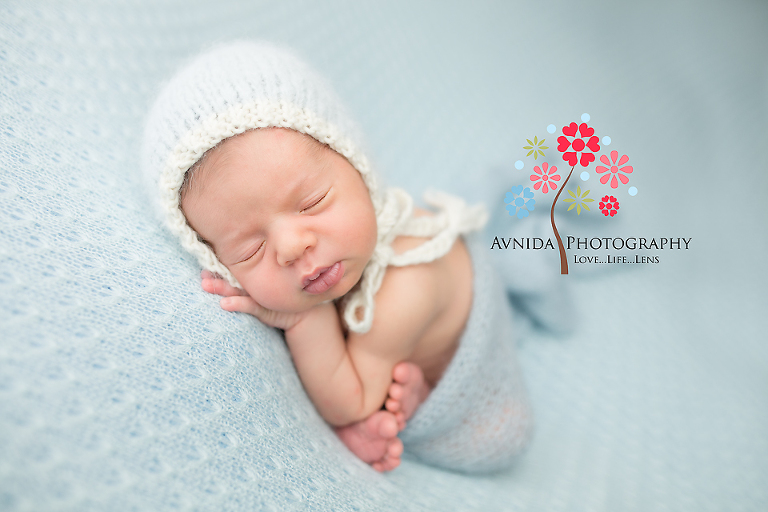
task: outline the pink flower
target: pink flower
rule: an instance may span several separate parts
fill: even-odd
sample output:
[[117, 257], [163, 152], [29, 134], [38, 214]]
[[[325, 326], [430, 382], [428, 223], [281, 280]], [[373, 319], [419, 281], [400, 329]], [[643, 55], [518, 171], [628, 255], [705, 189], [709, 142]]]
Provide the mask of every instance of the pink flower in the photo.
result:
[[618, 151], [611, 151], [611, 160], [605, 155], [600, 155], [600, 161], [608, 167], [600, 166], [596, 166], [596, 172], [600, 174], [609, 171], [611, 172], [608, 174], [604, 174], [600, 179], [601, 184], [606, 184], [610, 180], [610, 184], [611, 188], [616, 189], [618, 186], [617, 175], [622, 184], [626, 184], [629, 182], [629, 178], [625, 174], [633, 173], [633, 166], [618, 167], [625, 164], [629, 159], [628, 155], [624, 155], [618, 160]]
[[590, 127], [585, 123], [578, 124], [572, 121], [568, 126], [563, 127], [562, 131], [564, 135], [557, 138], [559, 144], [557, 150], [563, 153], [563, 158], [569, 165], [574, 166], [579, 162], [582, 167], [586, 167], [595, 160], [594, 152], [600, 151], [599, 138], [594, 133], [594, 129]]
[[535, 182], [534, 189], [539, 191], [540, 187], [542, 192], [546, 194], [550, 189], [554, 191], [557, 187], [556, 182], [562, 178], [557, 174], [554, 173], [558, 170], [556, 166], [549, 166], [548, 162], [543, 162], [541, 168], [535, 165], [533, 169], [536, 174], [530, 175], [530, 181]]

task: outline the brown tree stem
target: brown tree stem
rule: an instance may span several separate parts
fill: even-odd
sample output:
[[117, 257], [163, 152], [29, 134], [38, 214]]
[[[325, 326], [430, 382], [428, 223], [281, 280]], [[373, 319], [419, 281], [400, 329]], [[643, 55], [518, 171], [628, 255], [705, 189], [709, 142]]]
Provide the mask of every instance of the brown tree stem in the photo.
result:
[[568, 274], [568, 266], [567, 257], [563, 243], [555, 224], [554, 215], [554, 210], [561, 193], [565, 188], [573, 172], [575, 165], [574, 165], [569, 173], [569, 174], [555, 197], [551, 207], [551, 224], [558, 243], [560, 257], [561, 275], [565, 275]]

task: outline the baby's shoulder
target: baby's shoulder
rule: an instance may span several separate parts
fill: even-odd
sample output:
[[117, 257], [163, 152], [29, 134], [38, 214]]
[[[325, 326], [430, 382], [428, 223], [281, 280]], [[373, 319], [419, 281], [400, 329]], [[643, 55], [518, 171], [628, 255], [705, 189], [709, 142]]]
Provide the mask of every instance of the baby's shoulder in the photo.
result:
[[[458, 237], [447, 254], [430, 262], [399, 267], [388, 266], [381, 289], [385, 292], [380, 298], [377, 294], [377, 302], [381, 299], [396, 298], [401, 301], [426, 300], [438, 311], [432, 312], [439, 314], [442, 310], [450, 307], [451, 300], [457, 292], [464, 292], [467, 285], [471, 284], [472, 268], [471, 258], [462, 238]], [[429, 238], [422, 237], [400, 236], [391, 244], [395, 254], [401, 254], [428, 242]], [[434, 215], [425, 210], [415, 210], [415, 216]], [[403, 294], [409, 294], [410, 298], [404, 299]]]
[[[463, 240], [460, 236], [446, 255], [430, 262], [399, 267], [389, 266], [375, 299], [376, 306], [372, 330], [378, 338], [390, 343], [398, 339], [409, 354], [439, 353], [457, 340], [466, 322], [472, 302], [472, 264], [469, 253]], [[391, 245], [397, 254], [416, 248], [429, 239], [416, 237], [400, 237]]]

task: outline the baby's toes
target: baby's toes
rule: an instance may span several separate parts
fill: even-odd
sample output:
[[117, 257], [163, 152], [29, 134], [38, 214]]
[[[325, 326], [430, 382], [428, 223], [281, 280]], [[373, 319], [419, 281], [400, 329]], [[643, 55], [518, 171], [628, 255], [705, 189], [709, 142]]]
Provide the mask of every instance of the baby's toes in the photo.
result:
[[381, 462], [382, 467], [384, 471], [389, 471], [393, 470], [401, 464], [401, 457], [403, 450], [403, 445], [401, 441], [396, 438], [396, 441], [390, 444], [386, 453]]
[[377, 471], [382, 472], [392, 471], [400, 465], [401, 459], [399, 458], [393, 458], [387, 457], [381, 462], [377, 462], [372, 465]]
[[404, 450], [403, 442], [398, 438], [394, 438], [392, 442], [389, 445], [387, 451], [387, 457], [396, 458], [399, 460]]
[[412, 369], [413, 363], [405, 362], [400, 362], [394, 367], [393, 372], [393, 381], [403, 384], [407, 383], [411, 378]]
[[405, 394], [405, 389], [403, 385], [396, 383], [394, 383], [389, 386], [388, 393], [389, 398], [397, 400], [402, 400]]
[[388, 398], [385, 402], [385, 407], [389, 412], [396, 413], [400, 411], [401, 409], [401, 402], [392, 398]]
[[398, 426], [398, 430], [401, 431], [405, 429], [406, 425], [406, 421], [405, 414], [402, 412], [398, 412], [394, 414], [397, 421]]
[[384, 472], [388, 471], [387, 467], [383, 461], [378, 461], [371, 464], [371, 467], [375, 470], [379, 472]]
[[392, 438], [396, 439], [397, 433], [399, 432], [398, 423], [396, 417], [392, 414], [388, 414], [385, 416], [381, 415], [377, 430], [380, 437], [387, 439]]
[[403, 448], [402, 442], [397, 437], [388, 447], [387, 451], [381, 459], [371, 464], [372, 468], [380, 472], [392, 471], [400, 465]]

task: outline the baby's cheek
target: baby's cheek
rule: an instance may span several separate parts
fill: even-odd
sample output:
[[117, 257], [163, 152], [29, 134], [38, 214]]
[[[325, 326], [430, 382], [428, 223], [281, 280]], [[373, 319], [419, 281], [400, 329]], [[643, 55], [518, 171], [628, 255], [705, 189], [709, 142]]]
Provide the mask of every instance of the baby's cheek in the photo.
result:
[[252, 291], [249, 291], [249, 295], [258, 303], [266, 308], [278, 311], [284, 311], [290, 309], [295, 299], [291, 296], [290, 287], [273, 279], [262, 280], [250, 287]]
[[246, 293], [252, 298], [258, 302], [265, 292], [264, 287], [259, 285], [259, 281], [250, 276], [246, 278], [237, 278]]

